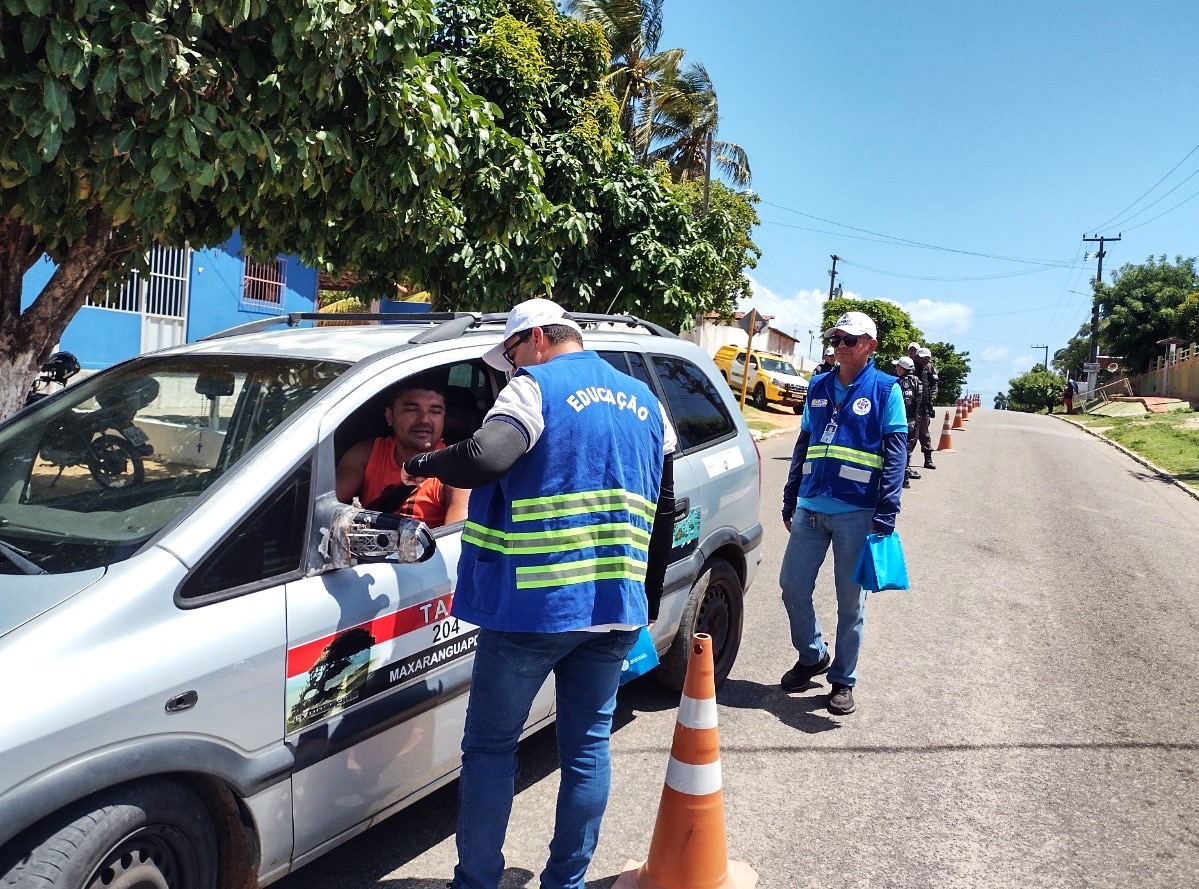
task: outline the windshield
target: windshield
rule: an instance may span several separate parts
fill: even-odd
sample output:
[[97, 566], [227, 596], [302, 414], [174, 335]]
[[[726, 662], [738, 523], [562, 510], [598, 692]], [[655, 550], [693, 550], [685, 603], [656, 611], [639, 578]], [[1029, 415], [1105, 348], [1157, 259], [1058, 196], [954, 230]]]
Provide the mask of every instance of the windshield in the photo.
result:
[[126, 559], [237, 463], [256, 444], [335, 379], [348, 365], [307, 359], [186, 355], [144, 359], [80, 382], [0, 427], [0, 574], [48, 572], [52, 574], [96, 568]]
[[768, 372], [798, 376], [798, 373], [792, 364], [788, 361], [770, 358], [763, 358], [762, 363], [763, 369]]

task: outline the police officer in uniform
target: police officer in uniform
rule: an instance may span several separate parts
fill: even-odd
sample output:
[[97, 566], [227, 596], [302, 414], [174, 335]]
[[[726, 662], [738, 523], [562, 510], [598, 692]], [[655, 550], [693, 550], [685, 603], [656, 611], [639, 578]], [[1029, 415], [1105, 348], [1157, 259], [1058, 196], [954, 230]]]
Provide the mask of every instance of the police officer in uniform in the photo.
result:
[[821, 363], [813, 371], [812, 376], [830, 371], [836, 369], [837, 365], [834, 348], [830, 346], [825, 349]]
[[910, 487], [910, 479], [920, 479], [920, 474], [911, 467], [911, 460], [917, 441], [918, 416], [921, 410], [922, 395], [920, 382], [915, 373], [915, 366], [911, 358], [905, 356], [894, 361], [899, 388], [903, 398], [907, 421], [907, 457], [906, 472], [903, 484], [904, 489]]
[[672, 541], [674, 433], [659, 402], [644, 383], [616, 371], [593, 351], [584, 350], [580, 327], [553, 301], [536, 298], [517, 305], [508, 316], [504, 340], [484, 356], [491, 366], [515, 372], [474, 436], [448, 448], [423, 453], [405, 462], [404, 470], [415, 479], [432, 475], [453, 486], [472, 488], [451, 614], [480, 626], [464, 735], [454, 889], [497, 889], [504, 870], [503, 843], [513, 801], [517, 743], [535, 695], [551, 672], [556, 676], [557, 731], [561, 776], [554, 831], [540, 885], [546, 889], [582, 886], [598, 837], [610, 785], [609, 738], [622, 662], [642, 627], [655, 618]]
[[933, 449], [930, 434], [930, 423], [935, 418], [934, 401], [937, 395], [939, 378], [931, 359], [931, 352], [928, 348], [919, 347], [915, 361], [916, 372], [920, 379], [921, 387], [921, 409], [918, 419], [918, 429], [920, 444], [924, 457], [923, 468], [928, 469], [936, 469], [932, 459]]

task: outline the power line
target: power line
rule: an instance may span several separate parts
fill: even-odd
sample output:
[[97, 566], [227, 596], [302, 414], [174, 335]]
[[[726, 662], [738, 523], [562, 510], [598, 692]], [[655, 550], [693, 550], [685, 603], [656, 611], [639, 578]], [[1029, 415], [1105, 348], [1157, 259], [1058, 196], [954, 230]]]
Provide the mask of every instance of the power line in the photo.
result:
[[1173, 167], [1147, 190], [1135, 200], [1122, 210], [1100, 225], [1092, 227], [1097, 232], [1105, 229], [1155, 189], [1188, 159], [1199, 150], [1199, 144], [1197, 144]]
[[1190, 174], [1175, 185], [1152, 202], [1136, 212], [1109, 227], [1122, 226], [1125, 230], [1129, 230], [1145, 223], [1140, 223], [1136, 226], [1125, 226], [1125, 224], [1148, 210], [1152, 207], [1159, 203], [1195, 176], [1199, 174], [1199, 169], [1197, 169]]
[[1126, 230], [1134, 230], [1150, 223], [1169, 213], [1192, 200], [1199, 195], [1199, 191], [1196, 191], [1182, 201], [1172, 207], [1149, 219], [1125, 229]]
[[1000, 279], [1039, 273], [1045, 271], [1054, 271], [1064, 267], [1056, 265], [1022, 270], [1011, 272], [986, 275], [956, 276], [924, 276], [893, 272], [850, 261], [842, 257], [841, 261], [850, 266], [893, 277], [925, 281], [936, 281], [953, 282]]
[[[885, 243], [890, 243], [959, 254], [1034, 265], [1068, 265], [1060, 260], [1031, 259], [984, 253], [941, 246], [899, 237], [857, 227], [824, 218], [762, 199], [760, 203], [798, 215], [836, 226], [886, 239]], [[838, 236], [851, 237], [838, 232], [821, 232]]]

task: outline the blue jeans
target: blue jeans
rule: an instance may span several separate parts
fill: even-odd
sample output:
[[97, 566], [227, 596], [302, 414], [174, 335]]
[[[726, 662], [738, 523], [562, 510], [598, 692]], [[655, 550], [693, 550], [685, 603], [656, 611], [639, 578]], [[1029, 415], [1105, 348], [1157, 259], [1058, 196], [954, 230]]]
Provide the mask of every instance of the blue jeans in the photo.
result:
[[479, 630], [464, 737], [456, 840], [459, 860], [454, 873], [453, 889], [497, 889], [504, 869], [502, 847], [513, 803], [517, 743], [535, 696], [552, 670], [555, 676], [557, 737], [561, 776], [554, 831], [541, 881], [543, 889], [583, 889], [585, 873], [595, 851], [610, 784], [609, 740], [622, 661], [638, 637], [638, 631], [539, 633], [514, 633]]
[[[826, 648], [813, 604], [813, 595], [817, 576], [831, 542], [833, 547], [834, 575], [838, 606], [835, 653], [828, 675], [830, 683], [855, 686], [857, 678], [856, 668], [862, 639], [865, 613], [865, 595], [860, 585], [852, 579], [861, 552], [871, 528], [873, 510], [865, 509], [836, 514], [810, 512], [801, 508], [796, 510], [780, 573], [782, 596], [789, 618], [792, 643], [798, 653], [801, 664], [813, 665], [825, 656]], [[809, 523], [814, 516], [814, 527]]]

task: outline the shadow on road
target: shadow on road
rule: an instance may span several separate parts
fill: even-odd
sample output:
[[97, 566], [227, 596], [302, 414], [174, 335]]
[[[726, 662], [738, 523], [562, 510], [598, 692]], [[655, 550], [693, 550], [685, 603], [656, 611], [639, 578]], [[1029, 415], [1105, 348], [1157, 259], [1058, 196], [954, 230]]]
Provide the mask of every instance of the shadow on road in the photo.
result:
[[744, 709], [756, 709], [772, 714], [784, 724], [805, 733], [815, 734], [840, 728], [840, 723], [827, 714], [826, 701], [828, 687], [812, 681], [802, 692], [790, 694], [784, 692], [776, 685], [766, 685], [748, 680], [728, 679], [717, 692], [717, 702], [723, 706]]

